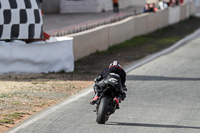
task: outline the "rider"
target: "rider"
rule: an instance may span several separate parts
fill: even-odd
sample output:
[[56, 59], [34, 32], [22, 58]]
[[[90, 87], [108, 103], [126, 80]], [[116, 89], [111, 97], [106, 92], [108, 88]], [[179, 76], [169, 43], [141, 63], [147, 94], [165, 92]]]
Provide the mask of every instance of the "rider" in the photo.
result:
[[[100, 81], [103, 79], [107, 79], [106, 78], [109, 73], [115, 73], [119, 75], [120, 75], [122, 87], [121, 92], [119, 92], [121, 95], [122, 100], [124, 100], [126, 98], [126, 94], [125, 91], [127, 91], [126, 84], [125, 86], [126, 78], [126, 73], [121, 67], [118, 61], [114, 61], [110, 64], [109, 68], [105, 68], [100, 75], [101, 76], [99, 76], [94, 80], [95, 82]], [[93, 88], [94, 88], [94, 92], [95, 94], [93, 100], [89, 103], [93, 105], [97, 102], [97, 101], [99, 97], [101, 89], [96, 83]], [[119, 108], [119, 103], [120, 101], [116, 98], [114, 99], [118, 106]]]

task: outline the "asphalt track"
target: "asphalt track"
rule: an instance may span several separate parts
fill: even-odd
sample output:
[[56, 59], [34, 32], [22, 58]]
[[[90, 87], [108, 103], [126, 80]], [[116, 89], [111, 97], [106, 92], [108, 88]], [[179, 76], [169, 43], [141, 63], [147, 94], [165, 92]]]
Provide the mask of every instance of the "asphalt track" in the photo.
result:
[[[198, 32], [177, 43], [177, 46], [169, 50], [162, 51], [144, 59], [126, 68], [127, 72], [127, 85], [128, 89], [127, 98], [120, 105], [120, 110], [117, 110], [110, 118], [105, 125], [100, 125], [95, 122], [96, 116], [92, 111], [94, 107], [89, 104], [90, 101], [93, 95], [91, 88], [85, 90], [77, 96], [73, 96], [62, 103], [54, 106], [32, 117], [9, 131], [9, 133], [15, 132], [20, 133], [95, 133], [113, 133], [111, 132], [120, 133], [195, 133], [200, 133], [200, 55], [200, 37], [193, 39], [196, 36], [200, 36], [199, 31]], [[185, 43], [185, 45], [179, 46]]]

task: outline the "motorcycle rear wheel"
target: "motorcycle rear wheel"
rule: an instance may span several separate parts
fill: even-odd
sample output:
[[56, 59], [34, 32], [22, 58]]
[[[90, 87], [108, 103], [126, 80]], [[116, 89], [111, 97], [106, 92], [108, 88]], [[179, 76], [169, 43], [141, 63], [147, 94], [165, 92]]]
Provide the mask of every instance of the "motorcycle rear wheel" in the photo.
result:
[[97, 116], [96, 121], [98, 124], [105, 124], [106, 119], [107, 117], [106, 118], [108, 106], [110, 102], [110, 99], [106, 97], [103, 97], [101, 100], [100, 104], [98, 108]]

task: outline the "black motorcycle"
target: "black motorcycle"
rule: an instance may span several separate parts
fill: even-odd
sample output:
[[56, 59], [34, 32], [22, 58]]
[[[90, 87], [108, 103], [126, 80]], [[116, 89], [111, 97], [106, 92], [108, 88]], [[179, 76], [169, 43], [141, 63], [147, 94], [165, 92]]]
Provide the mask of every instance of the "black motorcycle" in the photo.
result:
[[97, 115], [96, 122], [99, 124], [105, 124], [105, 123], [108, 119], [110, 115], [114, 113], [116, 109], [119, 109], [118, 105], [114, 100], [116, 97], [118, 100], [120, 104], [121, 100], [121, 96], [119, 92], [120, 92], [122, 88], [121, 83], [121, 79], [119, 75], [114, 73], [110, 73], [107, 77], [107, 78], [102, 80], [98, 82], [95, 83], [99, 86], [100, 86], [101, 90], [98, 91], [100, 91], [100, 95], [98, 101], [96, 103], [96, 109], [94, 111]]

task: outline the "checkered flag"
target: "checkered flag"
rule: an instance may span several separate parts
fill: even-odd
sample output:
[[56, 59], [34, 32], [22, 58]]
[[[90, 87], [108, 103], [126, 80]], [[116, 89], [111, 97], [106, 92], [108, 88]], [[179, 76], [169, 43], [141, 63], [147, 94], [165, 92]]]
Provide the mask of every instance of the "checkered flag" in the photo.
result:
[[40, 0], [0, 0], [0, 40], [21, 39], [39, 39], [43, 38], [43, 23], [41, 11], [40, 6]]

